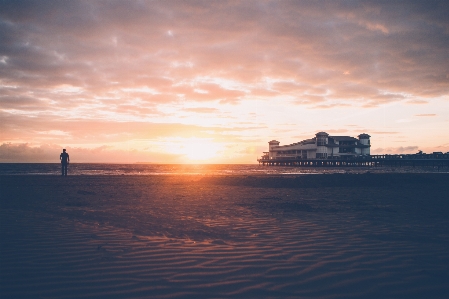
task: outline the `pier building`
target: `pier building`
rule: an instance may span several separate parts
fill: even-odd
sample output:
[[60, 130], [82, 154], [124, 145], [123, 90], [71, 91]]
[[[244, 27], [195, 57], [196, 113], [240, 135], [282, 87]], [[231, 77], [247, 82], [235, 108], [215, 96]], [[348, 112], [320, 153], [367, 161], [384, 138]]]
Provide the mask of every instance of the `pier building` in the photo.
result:
[[275, 140], [269, 141], [269, 151], [263, 153], [263, 156], [257, 160], [261, 166], [288, 166], [311, 167], [355, 167], [359, 166], [372, 167], [392, 166], [395, 167], [408, 166], [415, 167], [431, 167], [440, 172], [440, 168], [449, 168], [449, 153], [435, 152], [431, 154], [425, 154], [420, 151], [416, 154], [374, 155], [370, 155], [370, 135], [363, 133], [357, 136], [358, 138], [347, 136], [331, 136], [325, 132], [319, 132], [312, 138], [295, 143], [281, 146], [279, 141]]
[[296, 143], [281, 146], [279, 141], [273, 140], [269, 141], [269, 152], [264, 152], [261, 160], [278, 160], [293, 159], [297, 160], [306, 159], [349, 159], [357, 157], [370, 155], [370, 135], [363, 133], [357, 136], [358, 138], [347, 136], [331, 136], [325, 132], [318, 132], [313, 138], [304, 140]]
[[429, 166], [435, 168], [440, 172], [440, 168], [449, 168], [449, 153], [435, 152], [431, 154], [426, 154], [420, 151], [416, 154], [378, 155], [370, 155], [370, 149], [371, 145], [370, 138], [371, 136], [365, 133], [359, 134], [358, 138], [347, 136], [331, 136], [325, 132], [317, 132], [315, 137], [298, 142], [286, 145], [278, 145], [281, 143], [275, 139], [268, 142], [268, 152], [264, 152], [262, 157], [257, 160], [260, 165], [275, 166], [328, 167], [343, 167], [362, 166], [373, 167], [391, 166], [395, 167], [408, 166], [416, 167]]

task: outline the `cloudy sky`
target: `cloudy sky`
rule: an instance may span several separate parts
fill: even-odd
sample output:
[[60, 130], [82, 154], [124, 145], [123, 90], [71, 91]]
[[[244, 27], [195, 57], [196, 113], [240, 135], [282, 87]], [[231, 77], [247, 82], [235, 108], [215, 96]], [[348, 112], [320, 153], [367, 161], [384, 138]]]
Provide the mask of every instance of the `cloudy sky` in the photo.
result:
[[364, 132], [371, 135], [371, 153], [415, 153], [418, 149], [428, 152], [449, 150], [449, 1], [137, 1], [0, 1], [0, 162], [59, 162], [60, 149], [67, 148], [73, 162], [235, 163], [256, 163], [256, 158], [268, 149], [268, 140], [276, 139], [283, 145], [309, 138], [319, 131], [325, 131], [332, 135], [357, 135]]

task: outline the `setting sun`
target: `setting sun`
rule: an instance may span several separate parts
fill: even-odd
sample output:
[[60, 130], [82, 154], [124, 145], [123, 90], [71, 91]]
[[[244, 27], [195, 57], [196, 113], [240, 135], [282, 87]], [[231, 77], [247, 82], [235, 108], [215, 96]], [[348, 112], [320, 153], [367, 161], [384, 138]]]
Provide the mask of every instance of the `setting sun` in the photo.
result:
[[177, 138], [175, 142], [170, 142], [167, 146], [167, 151], [173, 154], [185, 156], [186, 162], [196, 162], [200, 161], [205, 162], [212, 162], [211, 159], [216, 158], [222, 147], [220, 144], [216, 143], [209, 139], [201, 138]]
[[184, 152], [186, 156], [189, 160], [196, 161], [200, 160], [198, 161], [207, 160], [216, 157], [218, 150], [219, 152], [219, 147], [218, 145], [211, 142], [192, 142], [192, 143], [184, 145]]

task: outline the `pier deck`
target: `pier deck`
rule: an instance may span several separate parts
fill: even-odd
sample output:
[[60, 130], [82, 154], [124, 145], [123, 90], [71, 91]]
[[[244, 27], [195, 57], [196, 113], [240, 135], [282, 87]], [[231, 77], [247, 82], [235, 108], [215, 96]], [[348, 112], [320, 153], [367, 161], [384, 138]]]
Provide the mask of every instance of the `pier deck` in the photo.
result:
[[445, 167], [449, 168], [449, 154], [417, 154], [413, 155], [372, 155], [347, 158], [342, 158], [334, 159], [330, 158], [326, 159], [302, 159], [298, 157], [291, 157], [289, 158], [285, 157], [274, 159], [262, 158], [258, 159], [259, 165], [270, 166], [290, 166], [313, 167], [352, 167], [356, 166], [363, 167], [372, 167], [395, 166], [399, 167], [404, 166], [429, 166], [441, 168], [441, 167]]

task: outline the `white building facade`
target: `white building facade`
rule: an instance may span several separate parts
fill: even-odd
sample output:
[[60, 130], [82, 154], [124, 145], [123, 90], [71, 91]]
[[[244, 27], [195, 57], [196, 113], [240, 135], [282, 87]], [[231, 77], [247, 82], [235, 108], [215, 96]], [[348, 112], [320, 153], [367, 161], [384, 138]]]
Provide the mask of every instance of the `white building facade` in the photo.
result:
[[370, 135], [363, 133], [357, 136], [358, 138], [347, 136], [331, 136], [325, 132], [318, 132], [315, 137], [291, 144], [280, 146], [280, 142], [275, 140], [269, 141], [269, 151], [264, 153], [261, 159], [283, 159], [287, 158], [292, 159], [333, 159], [350, 158], [359, 156], [370, 155]]

